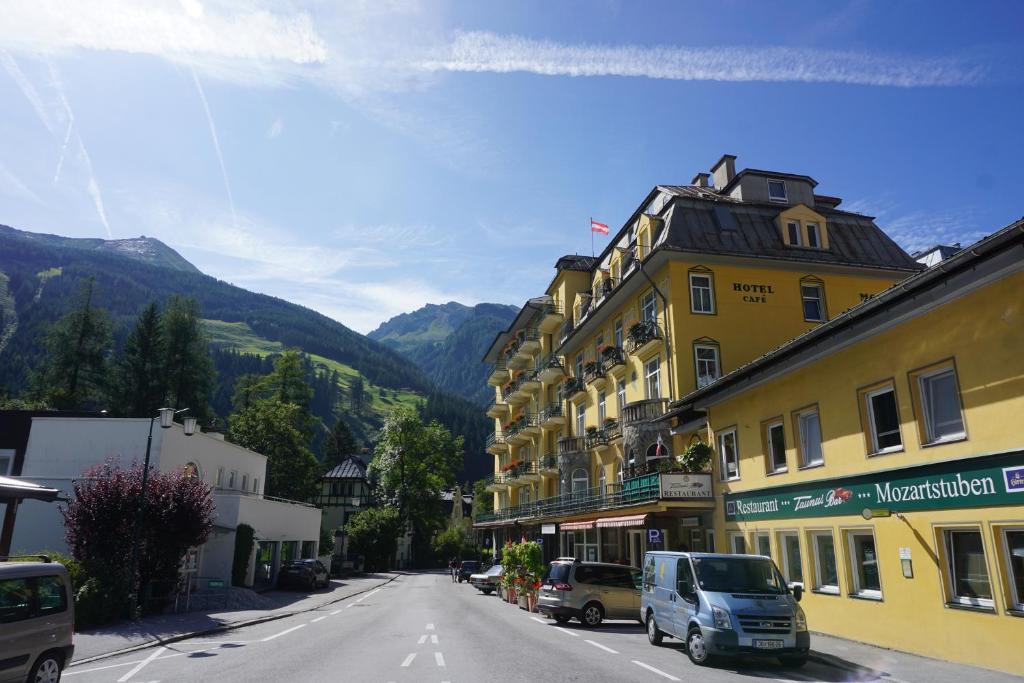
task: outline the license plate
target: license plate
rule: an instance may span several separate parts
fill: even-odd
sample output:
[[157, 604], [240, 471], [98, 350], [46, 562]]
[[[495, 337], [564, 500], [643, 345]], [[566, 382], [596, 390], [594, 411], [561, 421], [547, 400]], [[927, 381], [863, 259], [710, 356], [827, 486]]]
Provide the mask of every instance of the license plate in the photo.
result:
[[784, 645], [784, 640], [774, 640], [754, 639], [753, 644], [754, 648], [759, 649], [773, 650], [776, 649], [783, 649]]

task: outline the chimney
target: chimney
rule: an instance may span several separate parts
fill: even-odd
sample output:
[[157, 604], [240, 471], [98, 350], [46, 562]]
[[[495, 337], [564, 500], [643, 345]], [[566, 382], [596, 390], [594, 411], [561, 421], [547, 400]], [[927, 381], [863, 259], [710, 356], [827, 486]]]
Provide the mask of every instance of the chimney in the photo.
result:
[[691, 181], [691, 185], [693, 185], [702, 188], [708, 188], [710, 185], [710, 174], [702, 172], [698, 172]]
[[711, 172], [714, 177], [714, 188], [720, 191], [732, 180], [735, 175], [735, 161], [737, 157], [735, 155], [725, 154], [712, 166]]

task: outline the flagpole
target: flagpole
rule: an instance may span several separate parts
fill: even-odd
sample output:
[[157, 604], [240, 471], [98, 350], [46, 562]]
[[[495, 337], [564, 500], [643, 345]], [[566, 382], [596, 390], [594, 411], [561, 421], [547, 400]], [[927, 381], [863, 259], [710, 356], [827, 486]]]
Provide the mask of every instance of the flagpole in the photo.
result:
[[591, 215], [590, 220], [590, 227], [592, 242], [592, 258], [595, 257], [594, 235], [593, 226], [593, 220]]

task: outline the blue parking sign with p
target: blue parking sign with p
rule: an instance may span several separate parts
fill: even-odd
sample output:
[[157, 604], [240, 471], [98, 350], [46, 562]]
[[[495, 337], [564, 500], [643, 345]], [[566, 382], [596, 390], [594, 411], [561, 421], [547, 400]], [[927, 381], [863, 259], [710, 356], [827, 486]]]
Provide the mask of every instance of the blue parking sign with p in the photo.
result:
[[647, 529], [647, 539], [649, 544], [661, 544], [663, 540], [662, 537], [662, 531], [659, 529]]

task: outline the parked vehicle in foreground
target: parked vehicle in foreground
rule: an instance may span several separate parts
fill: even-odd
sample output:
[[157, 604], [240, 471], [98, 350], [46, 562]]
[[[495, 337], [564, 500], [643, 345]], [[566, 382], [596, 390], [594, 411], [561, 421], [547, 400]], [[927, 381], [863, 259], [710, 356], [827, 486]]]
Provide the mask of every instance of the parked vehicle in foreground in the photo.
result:
[[646, 626], [648, 638], [652, 645], [660, 644], [664, 635], [682, 639], [692, 663], [705, 666], [719, 656], [755, 655], [776, 657], [786, 666], [801, 666], [807, 662], [810, 640], [805, 614], [798, 604], [802, 596], [802, 587], [798, 583], [790, 590], [772, 559], [763, 556], [668, 552], [646, 552], [644, 563], [640, 615]]
[[458, 570], [457, 579], [459, 583], [469, 580], [472, 574], [479, 572], [481, 569], [481, 562], [473, 560], [462, 560]]
[[280, 577], [278, 582], [280, 587], [300, 587], [309, 590], [328, 586], [330, 581], [328, 569], [317, 559], [303, 559], [290, 562], [281, 569]]
[[605, 619], [636, 619], [640, 602], [640, 569], [611, 563], [583, 562], [575, 558], [559, 558], [549, 564], [542, 579], [537, 605], [539, 612], [553, 617], [557, 622], [564, 623], [575, 617], [586, 627], [596, 627]]
[[488, 595], [498, 589], [502, 573], [502, 565], [496, 564], [482, 572], [473, 574], [469, 578], [469, 583], [486, 595]]
[[62, 671], [71, 660], [74, 649], [73, 640], [74, 608], [70, 581], [66, 569], [60, 564], [45, 561], [41, 562], [0, 562], [0, 682], [13, 681], [39, 683], [55, 683], [60, 680]]

